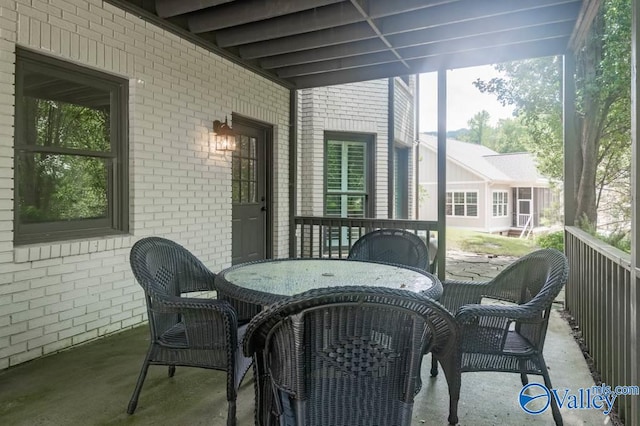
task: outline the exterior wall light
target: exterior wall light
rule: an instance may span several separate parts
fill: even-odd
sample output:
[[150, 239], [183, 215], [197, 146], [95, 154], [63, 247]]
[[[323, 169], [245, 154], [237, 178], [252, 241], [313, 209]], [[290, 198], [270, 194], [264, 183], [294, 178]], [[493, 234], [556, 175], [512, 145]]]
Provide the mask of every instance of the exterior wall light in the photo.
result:
[[226, 116], [224, 123], [216, 119], [213, 123], [213, 132], [210, 133], [209, 142], [210, 153], [218, 152], [225, 153], [235, 151], [236, 147], [236, 135], [232, 128], [228, 124]]

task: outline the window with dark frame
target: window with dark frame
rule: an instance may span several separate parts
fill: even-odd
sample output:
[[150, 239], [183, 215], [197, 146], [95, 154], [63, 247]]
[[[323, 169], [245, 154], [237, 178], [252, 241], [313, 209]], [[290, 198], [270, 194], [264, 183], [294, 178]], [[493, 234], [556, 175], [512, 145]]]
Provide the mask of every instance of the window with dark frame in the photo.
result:
[[[369, 217], [373, 209], [374, 177], [374, 169], [373, 148], [375, 140], [373, 135], [353, 133], [341, 133], [325, 132], [325, 164], [324, 177], [325, 181], [324, 210], [326, 216], [360, 218]], [[353, 235], [351, 227], [337, 227], [331, 229], [325, 237], [325, 243], [333, 247], [338, 247], [345, 244], [350, 240], [355, 241], [360, 235]]]
[[128, 231], [128, 110], [128, 80], [21, 49], [16, 51], [15, 163], [14, 243], [22, 244], [116, 234]]

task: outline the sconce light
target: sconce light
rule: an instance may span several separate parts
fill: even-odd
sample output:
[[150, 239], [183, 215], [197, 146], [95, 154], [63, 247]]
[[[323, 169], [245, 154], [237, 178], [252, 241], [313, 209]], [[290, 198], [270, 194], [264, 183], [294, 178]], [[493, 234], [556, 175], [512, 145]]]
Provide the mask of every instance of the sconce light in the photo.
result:
[[223, 153], [234, 151], [236, 148], [236, 134], [228, 124], [226, 116], [224, 123], [218, 120], [213, 121], [213, 131], [210, 135], [209, 141], [210, 155], [215, 151]]

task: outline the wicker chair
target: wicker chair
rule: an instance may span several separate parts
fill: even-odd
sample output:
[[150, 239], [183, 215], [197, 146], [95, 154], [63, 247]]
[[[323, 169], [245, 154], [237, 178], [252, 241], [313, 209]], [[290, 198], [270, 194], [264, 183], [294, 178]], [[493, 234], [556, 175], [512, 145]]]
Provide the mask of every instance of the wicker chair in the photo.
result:
[[[460, 329], [459, 347], [457, 353], [455, 375], [447, 378], [451, 396], [449, 424], [458, 423], [457, 409], [462, 372], [493, 371], [520, 373], [523, 386], [528, 383], [527, 374], [542, 375], [547, 388], [551, 389], [552, 385], [543, 355], [543, 349], [552, 303], [567, 280], [568, 264], [566, 257], [559, 251], [552, 249], [542, 249], [526, 255], [507, 267], [490, 282], [469, 282], [447, 281], [443, 282], [444, 292], [440, 302], [454, 314]], [[562, 418], [555, 400], [551, 398], [552, 412], [556, 425], [562, 425]], [[481, 304], [483, 297], [511, 303]], [[437, 374], [437, 363], [433, 361], [432, 375]]]
[[410, 425], [414, 397], [421, 388], [420, 373], [423, 351], [429, 351], [451, 368], [457, 330], [453, 316], [437, 302], [409, 291], [375, 287], [338, 287], [312, 290], [273, 305], [257, 315], [249, 324], [244, 343], [245, 356], [255, 354], [256, 388], [256, 424], [264, 425]]
[[348, 259], [376, 261], [398, 264], [420, 268], [424, 270], [430, 270], [428, 247], [420, 237], [413, 233], [404, 230], [396, 229], [380, 229], [368, 233], [364, 235], [356, 241], [349, 251]]
[[186, 249], [172, 241], [156, 237], [149, 237], [136, 242], [130, 252], [130, 263], [135, 277], [144, 290], [147, 307], [151, 338], [150, 345], [127, 410], [130, 415], [135, 411], [141, 389], [150, 365], [169, 365], [169, 378], [174, 375], [176, 366], [197, 367], [227, 371], [228, 425], [235, 425], [236, 393], [239, 385], [251, 364], [252, 360], [243, 356], [239, 348], [246, 326], [238, 330], [235, 312], [228, 303], [213, 299], [180, 297], [182, 293], [214, 290], [214, 274]]

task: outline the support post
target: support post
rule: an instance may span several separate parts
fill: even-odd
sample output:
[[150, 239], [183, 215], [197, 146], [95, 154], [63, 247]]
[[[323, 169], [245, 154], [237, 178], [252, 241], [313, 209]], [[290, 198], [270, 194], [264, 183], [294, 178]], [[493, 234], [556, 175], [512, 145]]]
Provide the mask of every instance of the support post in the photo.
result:
[[[420, 213], [419, 204], [420, 204], [419, 200], [420, 192], [419, 182], [420, 144], [419, 145], [420, 137], [420, 129], [419, 125], [420, 115], [420, 104], [419, 100], [420, 88], [420, 74], [415, 74], [414, 105], [414, 118], [415, 140], [413, 141], [414, 163], [414, 218], [419, 221], [419, 211]], [[427, 236], [427, 245], [428, 243], [428, 234]]]
[[563, 58], [563, 120], [564, 166], [564, 226], [574, 226], [575, 222], [576, 202], [576, 158], [579, 153], [575, 123], [576, 112], [575, 111], [575, 98], [576, 94], [575, 77], [575, 58], [573, 52], [567, 51]]
[[394, 218], [394, 193], [395, 189], [394, 182], [394, 160], [395, 153], [394, 149], [395, 143], [395, 78], [388, 78], [388, 115], [387, 119], [388, 123], [388, 148], [387, 152], [388, 168], [387, 172], [388, 186], [388, 219]]
[[298, 97], [296, 89], [291, 89], [290, 94], [289, 135], [289, 257], [297, 257], [296, 236], [296, 225], [294, 220], [297, 210], [297, 120]]
[[[631, 206], [632, 210], [631, 231], [631, 272], [630, 305], [631, 331], [630, 335], [631, 385], [636, 385], [640, 383], [640, 367], [639, 363], [640, 351], [640, 314], [639, 310], [640, 304], [640, 253], [640, 231], [637, 224], [640, 219], [640, 174], [638, 170], [640, 159], [640, 149], [637, 138], [640, 134], [640, 113], [638, 99], [640, 92], [640, 84], [638, 70], [638, 65], [640, 38], [640, 6], [638, 1], [632, 1], [631, 48], [631, 127], [632, 149], [631, 180]], [[640, 426], [640, 396], [633, 396], [631, 400], [631, 410], [625, 421], [625, 425]]]
[[437, 171], [438, 227], [438, 246], [437, 263], [438, 276], [440, 280], [444, 280], [446, 275], [446, 212], [445, 208], [446, 200], [446, 160], [447, 156], [446, 149], [446, 138], [447, 128], [446, 123], [447, 119], [446, 115], [447, 99], [447, 69], [442, 69], [438, 71], [437, 86], [438, 95], [437, 114], [438, 119], [437, 132]]

